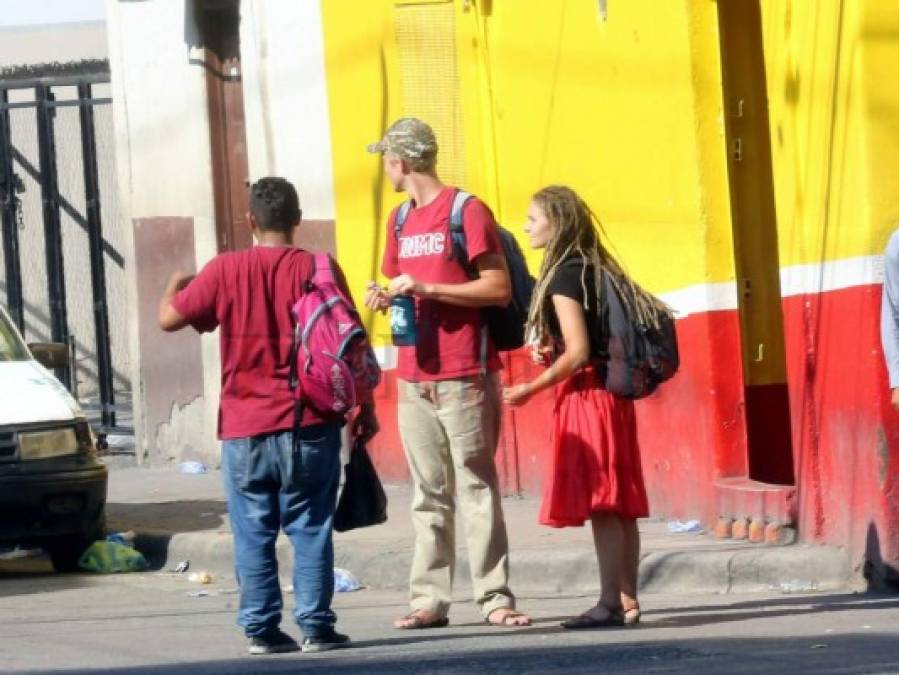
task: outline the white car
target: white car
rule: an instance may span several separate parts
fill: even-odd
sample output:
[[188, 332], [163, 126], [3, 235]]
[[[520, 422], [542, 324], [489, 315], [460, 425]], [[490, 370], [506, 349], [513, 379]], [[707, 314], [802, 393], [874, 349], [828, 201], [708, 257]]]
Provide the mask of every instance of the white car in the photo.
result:
[[43, 545], [58, 572], [76, 569], [78, 558], [88, 544], [104, 535], [108, 469], [97, 459], [95, 441], [86, 417], [76, 401], [47, 367], [64, 367], [69, 359], [66, 345], [48, 343], [27, 345], [4, 309], [0, 305], [0, 542]]

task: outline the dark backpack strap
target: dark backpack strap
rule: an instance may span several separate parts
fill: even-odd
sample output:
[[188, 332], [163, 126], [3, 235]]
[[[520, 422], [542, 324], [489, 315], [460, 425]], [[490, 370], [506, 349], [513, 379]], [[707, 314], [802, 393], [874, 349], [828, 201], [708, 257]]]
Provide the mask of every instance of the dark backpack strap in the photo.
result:
[[[449, 225], [453, 252], [469, 277], [473, 279], [477, 277], [477, 272], [468, 257], [466, 237], [464, 232], [463, 213], [464, 205], [474, 196], [462, 190], [457, 190], [454, 195], [451, 208]], [[488, 350], [489, 331], [482, 311], [481, 316], [481, 335], [479, 351], [479, 359], [482, 375], [486, 375]]]
[[412, 200], [407, 198], [399, 207], [396, 213], [393, 230], [394, 230], [394, 236], [398, 239], [404, 225], [412, 208]]
[[472, 195], [462, 190], [456, 190], [451, 207], [450, 222], [451, 233], [461, 232], [464, 238], [463, 221], [463, 208], [466, 202], [473, 197]]
[[451, 206], [449, 226], [451, 241], [451, 253], [463, 267], [469, 278], [473, 279], [477, 277], [477, 273], [468, 256], [466, 238], [463, 220], [463, 210], [465, 205], [473, 196], [465, 191], [457, 190], [454, 195]]

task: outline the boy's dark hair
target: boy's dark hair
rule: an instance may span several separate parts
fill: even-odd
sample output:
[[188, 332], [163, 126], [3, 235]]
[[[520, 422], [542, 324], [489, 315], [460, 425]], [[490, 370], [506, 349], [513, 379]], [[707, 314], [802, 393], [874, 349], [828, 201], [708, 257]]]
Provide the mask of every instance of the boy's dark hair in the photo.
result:
[[263, 177], [250, 186], [250, 210], [260, 228], [264, 231], [274, 231], [289, 232], [299, 221], [301, 214], [298, 195], [293, 185], [285, 179], [280, 177]]

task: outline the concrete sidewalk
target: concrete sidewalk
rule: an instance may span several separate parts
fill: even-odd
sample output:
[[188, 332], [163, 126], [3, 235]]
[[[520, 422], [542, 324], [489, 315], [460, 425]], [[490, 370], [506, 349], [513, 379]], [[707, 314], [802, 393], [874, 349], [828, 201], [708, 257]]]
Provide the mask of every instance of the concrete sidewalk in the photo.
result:
[[[649, 519], [640, 522], [643, 551], [640, 566], [640, 584], [643, 592], [690, 593], [727, 593], [764, 591], [797, 581], [800, 588], [814, 585], [821, 590], [844, 588], [855, 583], [846, 553], [834, 547], [802, 545], [768, 545], [716, 539], [709, 534], [669, 534], [666, 522]], [[189, 560], [191, 571], [209, 570], [220, 579], [233, 577], [233, 547], [219, 470], [199, 475], [183, 475], [172, 469], [119, 468], [109, 471], [108, 532], [135, 531], [137, 546], [156, 568], [173, 568], [180, 560]], [[538, 499], [509, 497], [503, 503], [510, 538], [512, 586], [518, 592], [592, 592], [598, 588], [598, 571], [589, 527], [552, 529], [537, 525]], [[412, 530], [409, 513], [410, 491], [403, 487], [388, 487], [389, 521], [382, 526], [335, 534], [336, 565], [354, 572], [368, 588], [404, 588], [407, 582], [412, 550]], [[463, 588], [469, 585], [463, 526], [459, 525], [457, 584]], [[281, 536], [277, 547], [283, 577], [289, 577], [292, 553], [288, 541]]]

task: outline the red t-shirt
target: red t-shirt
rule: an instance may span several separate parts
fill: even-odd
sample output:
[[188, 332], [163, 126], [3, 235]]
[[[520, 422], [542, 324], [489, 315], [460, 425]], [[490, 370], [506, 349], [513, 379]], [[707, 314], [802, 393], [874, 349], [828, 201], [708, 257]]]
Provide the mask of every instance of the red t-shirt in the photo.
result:
[[[198, 332], [209, 332], [220, 326], [222, 384], [218, 429], [220, 439], [239, 438], [292, 429], [294, 422], [294, 399], [288, 388], [289, 366], [294, 323], [290, 310], [303, 292], [303, 284], [313, 273], [314, 257], [304, 250], [287, 246], [257, 246], [251, 249], [221, 254], [211, 260], [190, 284], [173, 297], [172, 305]], [[322, 415], [307, 407], [304, 411], [302, 425], [342, 421], [342, 417]], [[350, 297], [337, 263], [332, 260], [335, 275], [344, 292]]]
[[[462, 307], [424, 298], [416, 298], [416, 342], [415, 346], [399, 347], [398, 376], [408, 381], [430, 381], [454, 379], [478, 374], [481, 369], [481, 318], [479, 309]], [[392, 211], [388, 220], [388, 231], [382, 270], [385, 276], [392, 278], [404, 273], [419, 281], [429, 283], [464, 283], [469, 281], [463, 266], [453, 257], [449, 223], [455, 188], [445, 187], [431, 204], [410, 210], [398, 239], [393, 231], [397, 208]], [[469, 260], [473, 263], [481, 255], [502, 253], [493, 214], [483, 202], [473, 197], [463, 206], [463, 226]], [[501, 365], [492, 341], [488, 336], [487, 370], [500, 370]]]

